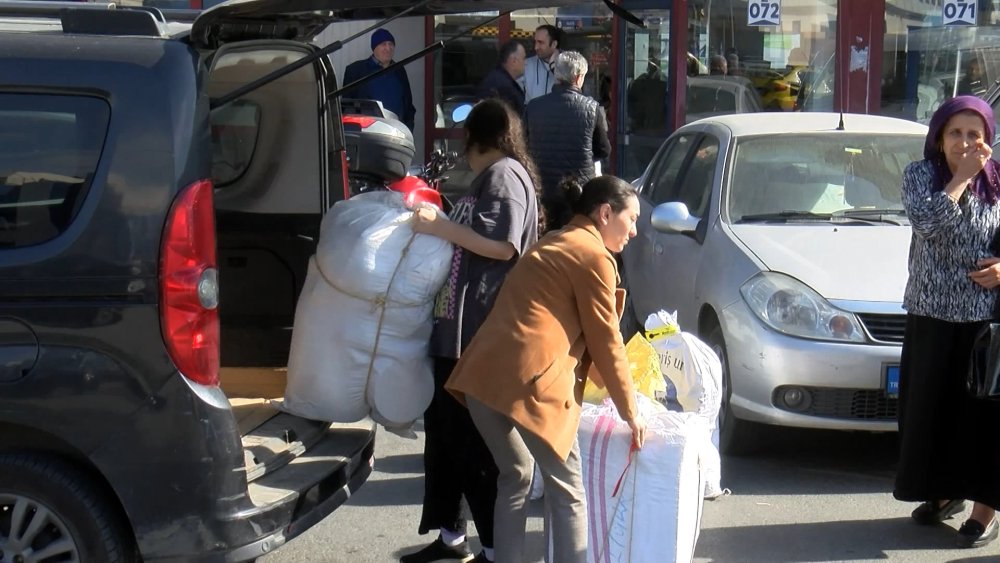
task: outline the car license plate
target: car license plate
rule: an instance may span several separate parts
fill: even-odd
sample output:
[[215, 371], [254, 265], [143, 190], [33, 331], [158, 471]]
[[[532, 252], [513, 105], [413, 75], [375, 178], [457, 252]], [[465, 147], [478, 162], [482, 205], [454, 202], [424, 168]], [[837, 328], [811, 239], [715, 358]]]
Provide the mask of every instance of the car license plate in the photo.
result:
[[887, 397], [895, 399], [899, 397], [899, 365], [890, 365], [885, 367], [885, 373], [886, 391]]

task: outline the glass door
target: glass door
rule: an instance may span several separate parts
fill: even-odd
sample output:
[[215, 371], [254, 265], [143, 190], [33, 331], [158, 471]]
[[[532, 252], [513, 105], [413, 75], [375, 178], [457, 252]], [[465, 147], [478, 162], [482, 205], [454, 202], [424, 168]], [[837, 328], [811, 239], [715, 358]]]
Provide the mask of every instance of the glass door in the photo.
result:
[[[474, 103], [477, 86], [496, 65], [501, 35], [502, 21], [498, 20], [454, 41], [447, 43], [445, 49], [435, 54], [433, 60], [432, 80], [428, 98], [433, 100], [431, 109], [433, 118], [428, 121], [428, 145], [431, 149], [456, 152], [460, 157], [455, 168], [447, 174], [441, 188], [443, 193], [449, 198], [456, 199], [467, 191], [472, 180], [471, 171], [464, 159], [464, 131], [461, 123], [454, 123], [452, 113], [458, 106]], [[448, 15], [433, 16], [432, 41], [447, 40], [462, 32], [495, 17], [495, 12], [483, 12], [472, 14]]]
[[623, 36], [624, 48], [620, 87], [625, 93], [619, 97], [618, 152], [620, 162], [618, 167], [624, 179], [631, 180], [641, 175], [663, 141], [668, 135], [668, 85], [670, 10], [646, 8], [653, 2], [624, 2], [623, 6], [645, 22], [646, 28], [639, 28], [622, 21], [618, 24], [626, 27]]

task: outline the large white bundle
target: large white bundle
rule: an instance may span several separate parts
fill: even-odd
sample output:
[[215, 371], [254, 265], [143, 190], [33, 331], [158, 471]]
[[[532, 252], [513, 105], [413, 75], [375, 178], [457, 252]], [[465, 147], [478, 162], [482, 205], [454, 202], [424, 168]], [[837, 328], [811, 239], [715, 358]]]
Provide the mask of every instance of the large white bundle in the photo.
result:
[[[385, 425], [407, 425], [423, 414], [433, 395], [433, 378], [427, 350], [431, 327], [430, 314], [431, 303], [410, 307], [391, 306], [385, 308], [384, 318], [379, 306], [346, 294], [325, 283], [311, 259], [306, 281], [297, 307], [288, 367], [288, 379], [284, 400], [284, 410], [306, 418], [336, 422], [355, 422], [369, 415]], [[375, 349], [376, 335], [380, 329], [377, 353]]]
[[[706, 497], [713, 498], [723, 494], [721, 486], [721, 459], [719, 452], [718, 420], [722, 394], [722, 366], [719, 358], [709, 346], [691, 333], [679, 331], [650, 339], [650, 343], [660, 356], [661, 373], [676, 388], [676, 400], [686, 412], [694, 413], [705, 417], [711, 430], [713, 447], [705, 455]], [[675, 322], [673, 316], [661, 311], [647, 318], [645, 325], [647, 331], [654, 332]]]
[[323, 221], [317, 253], [310, 262], [306, 280], [297, 305], [288, 368], [288, 380], [283, 406], [284, 410], [303, 417], [334, 422], [355, 422], [370, 414], [373, 419], [389, 427], [407, 427], [424, 412], [433, 395], [433, 377], [428, 353], [433, 300], [451, 269], [452, 245], [436, 237], [414, 233], [410, 225], [412, 213], [403, 206], [401, 194], [391, 192], [371, 192], [337, 203]]
[[451, 244], [440, 238], [427, 235], [417, 235], [414, 239], [410, 221], [413, 213], [404, 207], [402, 193], [387, 191], [376, 191], [361, 194], [335, 204], [322, 222], [319, 242], [316, 255], [318, 265], [328, 282], [347, 294], [364, 299], [386, 298], [389, 304], [414, 305], [427, 303], [436, 296], [450, 270], [452, 253]]
[[588, 563], [664, 563], [692, 561], [699, 531], [703, 502], [704, 479], [700, 466], [700, 457], [710, 439], [705, 417], [693, 414], [668, 411], [644, 396], [637, 394], [638, 408], [647, 421], [647, 433], [643, 449], [634, 453], [630, 463], [631, 433], [626, 423], [620, 419], [610, 399], [601, 405], [583, 404], [578, 438], [580, 446], [588, 508]]

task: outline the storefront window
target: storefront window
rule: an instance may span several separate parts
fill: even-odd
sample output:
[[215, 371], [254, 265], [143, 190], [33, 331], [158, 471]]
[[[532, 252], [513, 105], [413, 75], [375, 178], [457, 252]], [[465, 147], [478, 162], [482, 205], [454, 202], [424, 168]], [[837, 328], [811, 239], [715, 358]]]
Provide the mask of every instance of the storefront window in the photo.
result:
[[[470, 35], [447, 43], [442, 51], [435, 54], [435, 74], [434, 95], [436, 116], [435, 128], [451, 129], [454, 125], [451, 115], [456, 106], [466, 103], [471, 103], [474, 99], [477, 86], [497, 63], [498, 45], [498, 24], [494, 22], [476, 30]], [[494, 17], [496, 13], [483, 14], [434, 16], [434, 41], [447, 40]]]
[[588, 61], [589, 69], [583, 88], [584, 93], [598, 100], [607, 109], [611, 99], [612, 14], [602, 2], [582, 2], [577, 6], [553, 9], [527, 10], [516, 11], [511, 14], [511, 37], [523, 42], [529, 57], [534, 55], [533, 36], [536, 28], [544, 24], [553, 25], [563, 32], [563, 40], [560, 49], [580, 52]]
[[[454, 122], [452, 116], [457, 107], [474, 102], [477, 85], [497, 65], [499, 26], [496, 20], [476, 30], [471, 34], [445, 44], [444, 50], [434, 54], [434, 80], [433, 95], [434, 127], [431, 144], [434, 150], [451, 151], [460, 156], [455, 168], [447, 173], [441, 189], [448, 198], [456, 199], [467, 191], [472, 180], [471, 171], [462, 155], [464, 151], [462, 124]], [[434, 40], [447, 40], [495, 17], [497, 13], [484, 13], [434, 16]]]
[[808, 2], [783, 2], [777, 25], [749, 25], [748, 2], [744, 0], [692, 0], [689, 5], [688, 122], [711, 115], [765, 111], [828, 111], [833, 108], [834, 52], [836, 32], [837, 0], [816, 0]]
[[943, 10], [940, 4], [895, 0], [887, 0], [882, 87], [882, 113], [926, 123], [942, 102], [956, 95], [968, 94], [984, 97], [991, 84], [1000, 79], [1000, 0], [982, 0], [978, 2], [977, 26], [943, 26]]
[[668, 124], [669, 107], [668, 88], [670, 11], [665, 9], [642, 9], [625, 3], [625, 7], [645, 22], [645, 28], [629, 25], [625, 26], [625, 65], [621, 72], [625, 88], [625, 99], [622, 128], [625, 134], [620, 149], [624, 178], [631, 179], [640, 176], [669, 133]]

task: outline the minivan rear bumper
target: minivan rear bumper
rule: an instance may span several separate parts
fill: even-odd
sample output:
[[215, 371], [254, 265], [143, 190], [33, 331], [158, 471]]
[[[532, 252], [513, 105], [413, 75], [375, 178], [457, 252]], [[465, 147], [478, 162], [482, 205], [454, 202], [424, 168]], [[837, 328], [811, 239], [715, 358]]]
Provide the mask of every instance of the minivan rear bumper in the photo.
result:
[[[252, 510], [217, 516], [212, 522], [203, 522], [204, 526], [212, 531], [211, 535], [220, 540], [218, 549], [200, 553], [172, 554], [168, 556], [145, 555], [144, 561], [205, 563], [212, 562], [236, 562], [252, 560], [274, 550], [320, 521], [341, 505], [362, 486], [373, 470], [375, 437], [376, 431], [374, 423], [366, 423], [345, 428], [335, 425], [328, 431], [326, 436], [293, 462], [251, 483], [248, 492], [256, 503]], [[275, 490], [293, 489], [297, 492], [276, 502], [261, 504], [258, 500], [273, 495]]]

